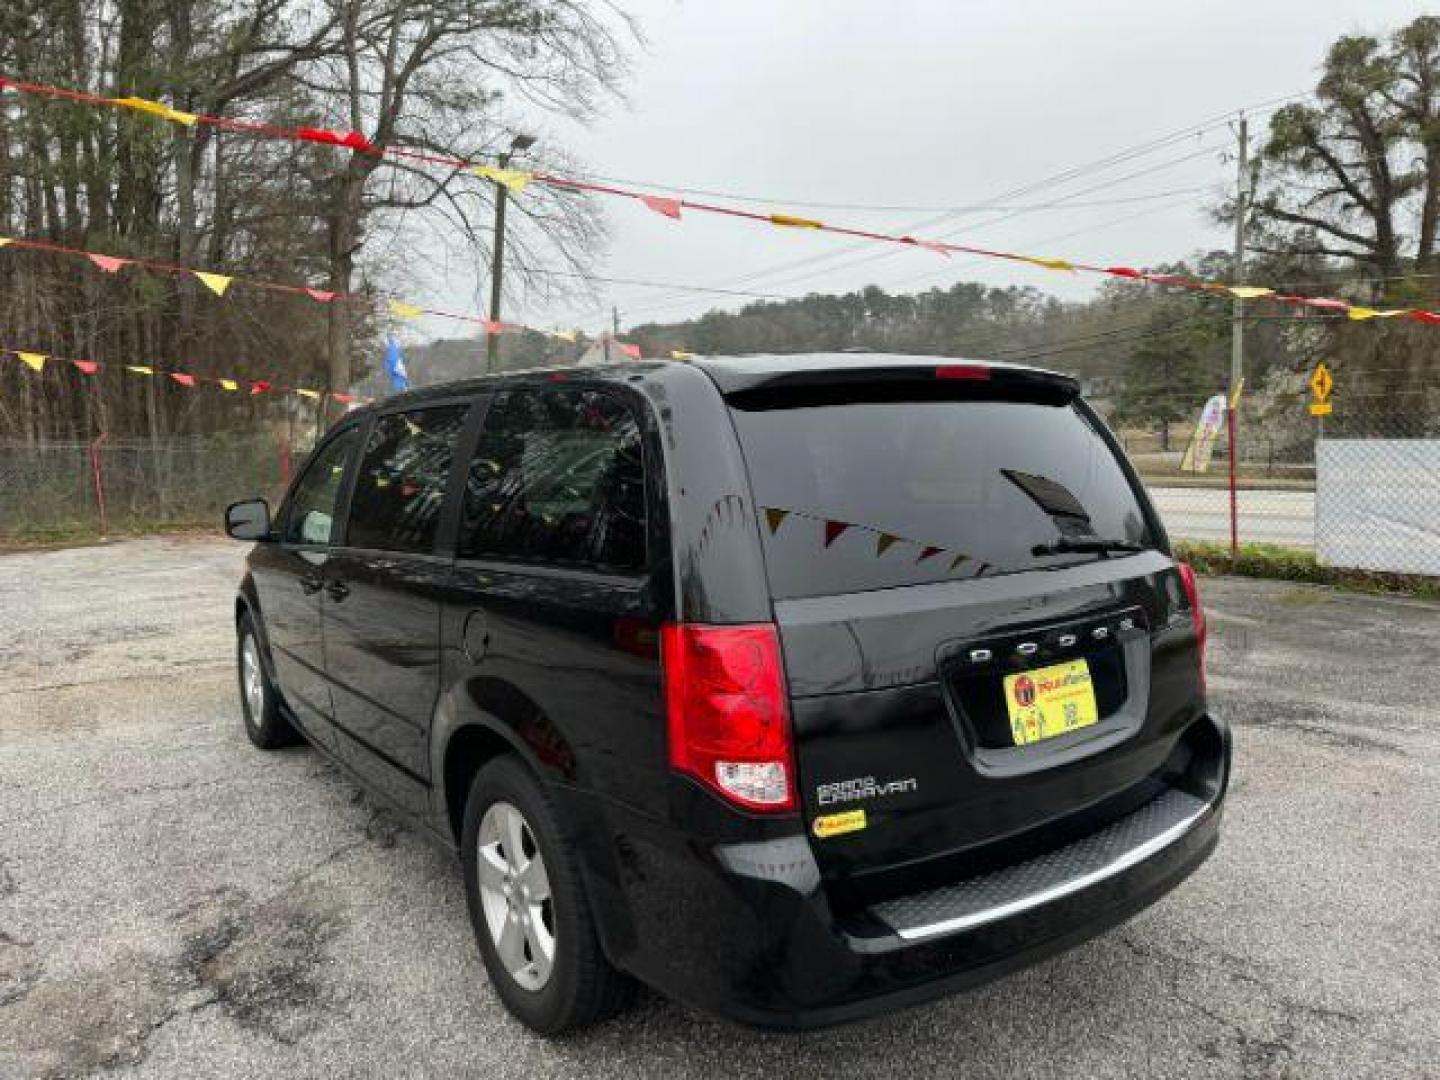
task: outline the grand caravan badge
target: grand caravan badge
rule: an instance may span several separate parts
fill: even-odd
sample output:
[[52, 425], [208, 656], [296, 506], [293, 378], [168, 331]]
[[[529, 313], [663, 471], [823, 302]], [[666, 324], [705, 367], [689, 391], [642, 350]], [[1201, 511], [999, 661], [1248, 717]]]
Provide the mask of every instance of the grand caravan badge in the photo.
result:
[[819, 785], [816, 790], [817, 802], [822, 807], [901, 794], [918, 790], [918, 781], [912, 777], [878, 783], [874, 775]]

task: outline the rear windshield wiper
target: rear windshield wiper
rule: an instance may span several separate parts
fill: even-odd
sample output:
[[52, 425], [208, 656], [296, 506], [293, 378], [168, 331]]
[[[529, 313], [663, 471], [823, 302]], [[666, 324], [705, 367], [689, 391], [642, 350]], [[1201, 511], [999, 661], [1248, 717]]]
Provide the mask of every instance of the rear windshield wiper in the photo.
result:
[[1096, 539], [1067, 539], [1048, 544], [1035, 545], [1031, 550], [1032, 556], [1045, 556], [1067, 554], [1093, 553], [1108, 556], [1112, 554], [1132, 554], [1151, 550], [1145, 546], [1125, 541], [1100, 539]]

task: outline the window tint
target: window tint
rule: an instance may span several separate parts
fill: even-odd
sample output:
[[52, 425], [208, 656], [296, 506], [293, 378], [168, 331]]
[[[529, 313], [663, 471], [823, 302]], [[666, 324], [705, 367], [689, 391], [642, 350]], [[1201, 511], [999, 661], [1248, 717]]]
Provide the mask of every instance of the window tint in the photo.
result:
[[357, 476], [346, 534], [346, 545], [353, 547], [417, 553], [432, 553], [455, 447], [469, 407], [467, 402], [378, 417], [371, 432]]
[[310, 461], [293, 493], [286, 515], [284, 541], [293, 543], [330, 544], [333, 539], [336, 504], [342, 486], [346, 462], [359, 437], [358, 428], [352, 427], [326, 443]]
[[772, 594], [786, 598], [834, 594], [1057, 566], [1104, 557], [1094, 552], [1036, 552], [1046, 546], [1110, 540], [1149, 546], [1153, 544], [1138, 498], [1101, 433], [1074, 406], [1003, 400], [867, 401], [810, 407], [733, 410], [760, 515]]
[[459, 554], [463, 557], [495, 557], [619, 570], [639, 570], [645, 566], [645, 501], [642, 445], [637, 423], [629, 410], [614, 396], [594, 390], [510, 390], [494, 397], [466, 485]]

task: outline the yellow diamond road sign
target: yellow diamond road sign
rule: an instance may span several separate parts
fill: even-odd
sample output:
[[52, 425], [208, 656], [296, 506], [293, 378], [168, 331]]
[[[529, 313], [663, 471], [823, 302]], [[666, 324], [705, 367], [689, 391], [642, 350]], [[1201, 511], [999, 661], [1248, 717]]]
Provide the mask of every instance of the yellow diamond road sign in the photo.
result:
[[1334, 380], [1325, 364], [1321, 361], [1316, 367], [1309, 381], [1309, 385], [1317, 403], [1327, 401], [1333, 389]]

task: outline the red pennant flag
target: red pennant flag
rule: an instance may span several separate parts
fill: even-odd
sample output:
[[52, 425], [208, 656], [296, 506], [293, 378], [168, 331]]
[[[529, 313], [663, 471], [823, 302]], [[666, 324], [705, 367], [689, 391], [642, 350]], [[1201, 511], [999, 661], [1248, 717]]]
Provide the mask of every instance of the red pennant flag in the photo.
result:
[[908, 235], [900, 238], [901, 242], [921, 247], [925, 249], [930, 250], [948, 258], [952, 254], [945, 244], [939, 242], [920, 239]]
[[922, 562], [942, 552], [943, 548], [935, 546], [925, 546], [916, 563]]
[[482, 325], [485, 334], [490, 335], [497, 335], [503, 333], [506, 327], [502, 321], [484, 320]]
[[641, 359], [641, 350], [638, 345], [621, 343], [620, 347], [623, 354], [633, 359], [637, 360]]
[[256, 381], [251, 384], [250, 394], [253, 396], [269, 392], [272, 388], [272, 384], [266, 381]]
[[304, 291], [310, 297], [318, 302], [324, 303], [332, 301], [336, 295], [334, 292], [310, 288], [305, 288]]
[[1434, 311], [1421, 309], [1417, 309], [1410, 312], [1407, 317], [1416, 321], [1433, 324], [1440, 324], [1440, 314]]
[[87, 253], [87, 258], [96, 266], [107, 273], [115, 273], [128, 264], [128, 260], [121, 258], [95, 253]]
[[168, 373], [173, 380], [183, 386], [192, 387], [196, 386], [196, 380], [194, 376], [183, 372], [172, 372]]
[[84, 360], [73, 360], [72, 362], [77, 369], [82, 373], [86, 375], [94, 375], [98, 372], [99, 366], [96, 362]]
[[851, 527], [849, 523], [839, 521], [827, 520], [824, 527], [824, 546], [828, 548], [836, 539]]
[[1144, 276], [1141, 271], [1133, 268], [1122, 266], [1113, 266], [1105, 269], [1105, 273], [1110, 275], [1136, 279], [1142, 278]]
[[340, 132], [324, 129], [302, 127], [296, 130], [297, 137], [302, 140], [340, 146], [363, 152], [372, 152], [375, 146], [362, 134], [357, 132]]
[[353, 395], [345, 393], [338, 393], [332, 392], [331, 397], [335, 400], [345, 404], [351, 403], [355, 400]]
[[1330, 310], [1347, 310], [1352, 306], [1345, 301], [1323, 298], [1302, 298], [1298, 301], [1306, 306]]
[[641, 201], [645, 206], [655, 212], [672, 219], [677, 219], [681, 218], [682, 201], [678, 199], [651, 195], [641, 195]]

